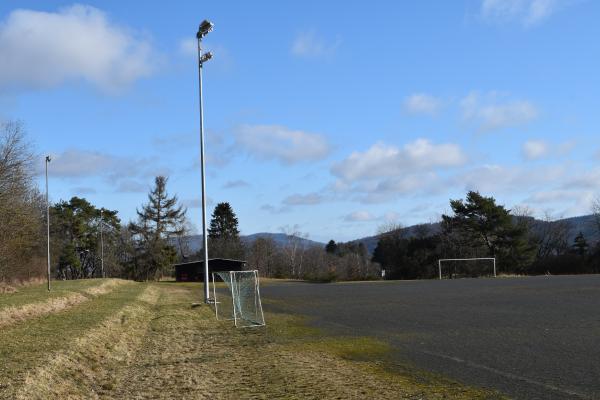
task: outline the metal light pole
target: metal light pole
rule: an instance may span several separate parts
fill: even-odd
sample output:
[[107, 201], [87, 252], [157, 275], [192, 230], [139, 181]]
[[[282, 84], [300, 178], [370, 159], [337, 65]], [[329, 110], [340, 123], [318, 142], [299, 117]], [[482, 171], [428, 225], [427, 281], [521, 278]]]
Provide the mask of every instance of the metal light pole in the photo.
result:
[[205, 168], [204, 140], [203, 125], [203, 110], [202, 87], [202, 68], [204, 63], [212, 58], [212, 54], [209, 52], [202, 54], [201, 44], [202, 38], [212, 31], [213, 24], [205, 19], [200, 25], [197, 34], [199, 73], [199, 105], [200, 127], [200, 156], [201, 166], [202, 206], [203, 243], [204, 255], [204, 299], [205, 303], [209, 303], [210, 296], [209, 289], [208, 250], [206, 215], [206, 199]]
[[51, 160], [50, 156], [46, 156], [45, 161], [45, 168], [46, 190], [46, 200], [47, 234], [47, 288], [49, 292], [51, 289], [50, 283], [51, 279], [51, 272], [50, 249], [50, 236], [49, 201], [48, 176], [48, 164]]
[[101, 274], [102, 278], [105, 278], [104, 265], [104, 254], [103, 233], [103, 211], [101, 208], [100, 213], [100, 229], [101, 249]]

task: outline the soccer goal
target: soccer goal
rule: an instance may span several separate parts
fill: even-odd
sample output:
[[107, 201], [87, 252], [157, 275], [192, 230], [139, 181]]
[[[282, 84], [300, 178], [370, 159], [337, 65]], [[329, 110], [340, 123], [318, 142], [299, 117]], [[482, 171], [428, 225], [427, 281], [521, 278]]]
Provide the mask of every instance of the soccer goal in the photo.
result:
[[[453, 258], [451, 259], [439, 259], [438, 261], [439, 275], [439, 279], [442, 280], [442, 263], [445, 262], [449, 263], [462, 262], [468, 262], [487, 261], [491, 261], [491, 269], [494, 277], [497, 277], [496, 270], [496, 258]], [[474, 275], [471, 270], [469, 276], [473, 276]]]
[[[213, 272], [212, 277], [215, 312], [217, 320], [233, 320], [236, 327], [250, 327], [265, 326], [265, 321], [260, 296], [258, 270], [251, 271], [233, 271]], [[215, 277], [220, 278], [224, 282], [226, 287], [219, 290], [220, 296], [217, 298], [217, 286], [215, 282]]]

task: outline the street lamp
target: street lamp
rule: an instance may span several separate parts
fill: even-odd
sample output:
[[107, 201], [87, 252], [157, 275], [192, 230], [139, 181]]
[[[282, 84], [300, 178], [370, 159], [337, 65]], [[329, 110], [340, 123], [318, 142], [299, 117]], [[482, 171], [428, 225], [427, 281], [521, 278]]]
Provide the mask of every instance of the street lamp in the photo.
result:
[[201, 166], [202, 206], [203, 243], [204, 255], [204, 299], [205, 303], [209, 303], [210, 296], [208, 283], [209, 279], [208, 260], [208, 244], [207, 235], [206, 212], [206, 203], [205, 164], [204, 144], [203, 121], [203, 109], [202, 86], [202, 68], [204, 63], [212, 58], [211, 52], [202, 53], [201, 43], [202, 39], [213, 29], [213, 24], [205, 19], [200, 25], [197, 34], [198, 59], [199, 73], [199, 102], [200, 130], [200, 156]]
[[100, 229], [101, 249], [101, 274], [102, 278], [105, 278], [104, 265], [104, 252], [103, 231], [103, 209], [101, 209], [100, 212]]
[[45, 161], [45, 168], [46, 190], [46, 199], [47, 235], [47, 288], [49, 292], [51, 289], [50, 283], [51, 277], [51, 272], [50, 249], [50, 231], [49, 208], [49, 200], [48, 177], [48, 164], [51, 160], [51, 156], [46, 156]]

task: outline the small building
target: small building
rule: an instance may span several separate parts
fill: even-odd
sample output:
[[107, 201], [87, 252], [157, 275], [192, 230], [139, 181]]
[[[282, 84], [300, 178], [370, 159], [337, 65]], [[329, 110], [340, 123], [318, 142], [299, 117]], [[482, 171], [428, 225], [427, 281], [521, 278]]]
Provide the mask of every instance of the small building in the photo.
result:
[[[178, 282], [204, 282], [204, 260], [200, 261], [194, 261], [174, 264], [176, 280]], [[210, 279], [212, 272], [227, 271], [243, 271], [247, 261], [241, 260], [228, 259], [220, 258], [211, 258], [208, 260], [209, 278]]]

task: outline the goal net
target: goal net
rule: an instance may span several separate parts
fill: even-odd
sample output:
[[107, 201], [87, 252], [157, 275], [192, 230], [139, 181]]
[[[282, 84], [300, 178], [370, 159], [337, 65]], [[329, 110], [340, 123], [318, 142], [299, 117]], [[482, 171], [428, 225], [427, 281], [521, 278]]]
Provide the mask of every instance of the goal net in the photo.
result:
[[451, 279], [456, 278], [472, 277], [491, 276], [496, 277], [496, 258], [454, 258], [450, 259], [438, 259], [439, 279], [446, 277]]
[[[235, 327], [245, 327], [264, 326], [265, 324], [260, 296], [258, 272], [256, 269], [252, 271], [231, 271], [215, 272], [212, 274], [213, 286], [213, 293], [216, 317], [219, 320], [234, 320]], [[217, 292], [216, 276], [225, 283]]]

